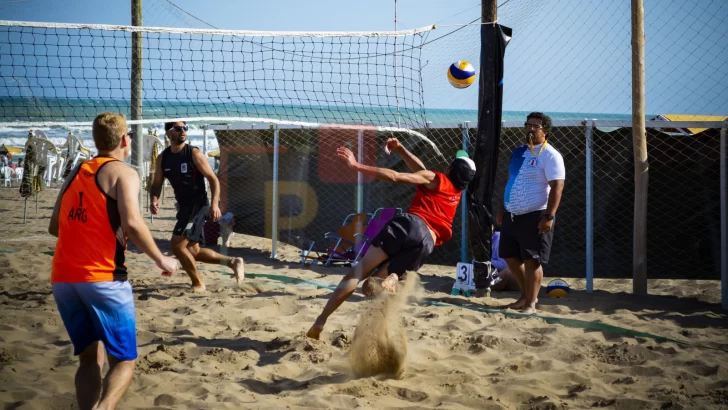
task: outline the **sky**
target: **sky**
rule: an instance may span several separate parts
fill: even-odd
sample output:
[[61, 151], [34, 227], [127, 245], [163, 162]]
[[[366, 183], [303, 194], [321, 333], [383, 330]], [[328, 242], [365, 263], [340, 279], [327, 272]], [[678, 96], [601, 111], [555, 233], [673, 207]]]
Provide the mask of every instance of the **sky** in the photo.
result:
[[[306, 1], [294, 0], [248, 1], [242, 0], [173, 0], [175, 4], [202, 20], [222, 29], [315, 31], [390, 30], [394, 28], [394, 2], [378, 0], [356, 1], [310, 0]], [[130, 1], [113, 0], [105, 2], [102, 9], [98, 0], [30, 0], [11, 3], [7, 0], [0, 0], [0, 18], [8, 20], [51, 21], [72, 23], [131, 24]], [[468, 8], [475, 7], [468, 13], [460, 17], [478, 16], [480, 2], [471, 0], [453, 0], [446, 2], [439, 0], [398, 0], [398, 28], [412, 28], [427, 25]], [[143, 0], [143, 9], [151, 15], [145, 16], [146, 25], [153, 25], [182, 27], [180, 20], [175, 17], [165, 21], [163, 14], [166, 10], [165, 0]]]
[[[513, 37], [506, 50], [503, 110], [623, 114], [631, 112], [630, 2], [625, 0], [499, 0], [499, 23], [513, 28]], [[721, 0], [645, 0], [646, 112], [653, 114], [675, 113], [718, 115], [728, 115], [728, 23], [728, 2]], [[173, 0], [174, 4], [202, 21], [223, 29], [290, 31], [367, 31], [390, 30], [394, 29], [394, 1], [274, 0], [263, 1], [221, 0]], [[477, 109], [477, 85], [464, 90], [456, 90], [447, 83], [445, 73], [448, 66], [457, 60], [467, 60], [479, 69], [479, 26], [469, 26], [425, 46], [422, 52], [424, 105], [429, 108]], [[54, 22], [128, 25], [131, 21], [130, 1], [107, 1], [101, 6], [100, 0], [0, 0], [0, 19]], [[397, 25], [399, 29], [410, 29], [437, 23], [437, 28], [426, 39], [433, 40], [477, 18], [481, 11], [477, 0], [397, 0]], [[209, 26], [172, 7], [167, 0], [143, 0], [144, 25], [205, 28]]]

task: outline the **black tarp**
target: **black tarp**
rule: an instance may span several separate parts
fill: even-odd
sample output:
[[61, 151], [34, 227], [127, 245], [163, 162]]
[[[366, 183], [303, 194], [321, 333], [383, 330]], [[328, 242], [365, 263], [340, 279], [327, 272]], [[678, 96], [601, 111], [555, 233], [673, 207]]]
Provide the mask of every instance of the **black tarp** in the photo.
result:
[[[491, 227], [493, 211], [493, 202], [495, 179], [497, 171], [501, 134], [503, 85], [504, 81], [504, 58], [506, 46], [510, 40], [512, 32], [510, 28], [496, 24], [482, 24], [481, 29], [481, 51], [479, 85], [478, 125], [473, 157], [477, 170], [475, 177], [468, 187], [469, 233], [475, 261], [489, 262], [491, 258]], [[487, 287], [487, 272], [476, 270], [475, 284], [477, 289]]]
[[[653, 279], [720, 279], [720, 197], [719, 193], [720, 129], [710, 129], [693, 136], [674, 136], [648, 128], [647, 137], [650, 159], [650, 187], [648, 223], [648, 278]], [[356, 211], [356, 175], [344, 168], [330, 154], [341, 139], [356, 140], [356, 135], [322, 135], [317, 129], [281, 130], [280, 143], [282, 147], [279, 166], [280, 191], [278, 228], [280, 241], [295, 245], [299, 235], [323, 242], [325, 232], [335, 231], [348, 214]], [[632, 135], [630, 127], [607, 132], [595, 129], [593, 133], [594, 278], [632, 278], [632, 239], [634, 192], [634, 173]], [[221, 150], [220, 180], [221, 184], [221, 209], [235, 214], [235, 232], [257, 236], [270, 237], [270, 192], [272, 177], [273, 131], [239, 130], [235, 131], [215, 131]], [[563, 156], [567, 171], [567, 179], [558, 213], [560, 221], [556, 229], [549, 264], [544, 266], [544, 277], [583, 278], [585, 274], [586, 252], [585, 178], [586, 170], [584, 126], [554, 127], [550, 130], [550, 142]], [[379, 207], [409, 207], [415, 189], [385, 182], [364, 180], [364, 212], [371, 212]], [[508, 158], [514, 149], [523, 144], [523, 128], [502, 128], [494, 191], [498, 197], [507, 177]], [[384, 154], [380, 147], [392, 134], [388, 133], [364, 134], [366, 163], [406, 172], [406, 166], [398, 157]], [[461, 220], [459, 211], [453, 224], [453, 239], [434, 249], [426, 264], [449, 266], [454, 277], [454, 267], [461, 257]], [[438, 128], [423, 131], [450, 159], [462, 146], [462, 128]], [[450, 163], [412, 142], [413, 150], [430, 169], [443, 169]], [[316, 209], [310, 214], [307, 209], [312, 204], [305, 198], [315, 196]], [[403, 142], [407, 135], [395, 135]]]

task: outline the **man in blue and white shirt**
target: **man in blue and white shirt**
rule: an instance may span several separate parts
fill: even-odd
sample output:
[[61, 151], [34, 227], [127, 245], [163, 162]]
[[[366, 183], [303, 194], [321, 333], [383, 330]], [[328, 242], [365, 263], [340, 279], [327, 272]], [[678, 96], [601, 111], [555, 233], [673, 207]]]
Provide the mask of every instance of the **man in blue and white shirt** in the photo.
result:
[[529, 113], [525, 124], [528, 143], [517, 148], [512, 154], [509, 165], [509, 176], [503, 192], [502, 204], [496, 216], [497, 223], [501, 224], [501, 233], [499, 253], [506, 261], [510, 270], [518, 281], [521, 288], [521, 298], [509, 307], [527, 313], [534, 313], [543, 276], [542, 264], [548, 263], [553, 236], [553, 230], [556, 212], [560, 202], [565, 180], [565, 170], [563, 157], [548, 141], [549, 133], [552, 123], [550, 117], [540, 112]]

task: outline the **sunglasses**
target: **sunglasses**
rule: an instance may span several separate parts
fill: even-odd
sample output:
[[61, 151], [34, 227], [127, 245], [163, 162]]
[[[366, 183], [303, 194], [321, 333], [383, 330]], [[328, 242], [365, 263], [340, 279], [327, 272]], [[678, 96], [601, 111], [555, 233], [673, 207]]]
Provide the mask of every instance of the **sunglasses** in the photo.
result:
[[184, 130], [185, 132], [189, 130], [189, 127], [186, 125], [182, 126], [174, 126], [169, 129], [178, 132], [180, 132]]

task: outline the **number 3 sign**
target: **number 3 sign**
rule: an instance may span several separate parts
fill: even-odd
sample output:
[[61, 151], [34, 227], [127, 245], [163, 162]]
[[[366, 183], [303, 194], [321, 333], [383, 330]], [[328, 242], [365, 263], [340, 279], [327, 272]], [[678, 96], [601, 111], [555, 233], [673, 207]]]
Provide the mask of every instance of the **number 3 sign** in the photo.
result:
[[470, 296], [471, 292], [475, 290], [473, 271], [473, 264], [461, 262], [457, 264], [456, 278], [453, 286], [451, 294], [454, 295], [463, 294], [466, 296]]

